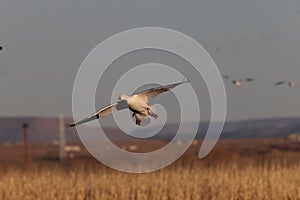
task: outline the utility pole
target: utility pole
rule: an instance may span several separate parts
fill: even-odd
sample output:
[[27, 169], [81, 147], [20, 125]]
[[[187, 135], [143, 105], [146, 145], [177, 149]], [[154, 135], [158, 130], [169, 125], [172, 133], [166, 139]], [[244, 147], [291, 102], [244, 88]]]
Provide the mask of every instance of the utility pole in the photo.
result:
[[65, 128], [64, 120], [64, 116], [62, 114], [60, 115], [59, 116], [59, 157], [60, 161], [64, 160], [66, 157], [65, 145], [66, 145]]
[[23, 150], [24, 154], [23, 152], [24, 160], [24, 166], [27, 166], [28, 162], [28, 145], [27, 134], [27, 130], [29, 126], [27, 123], [23, 123], [22, 128], [23, 126]]

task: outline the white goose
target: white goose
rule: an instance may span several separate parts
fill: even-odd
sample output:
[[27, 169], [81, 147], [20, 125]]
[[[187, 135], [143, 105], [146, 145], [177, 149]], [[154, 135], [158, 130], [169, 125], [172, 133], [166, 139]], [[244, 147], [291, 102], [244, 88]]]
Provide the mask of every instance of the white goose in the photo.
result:
[[158, 115], [154, 112], [154, 108], [148, 104], [148, 97], [153, 98], [162, 93], [170, 90], [181, 84], [189, 82], [189, 80], [184, 80], [181, 82], [157, 87], [149, 89], [146, 90], [140, 93], [133, 94], [129, 96], [122, 94], [118, 97], [119, 101], [103, 108], [102, 108], [93, 114], [75, 123], [71, 124], [65, 124], [70, 127], [71, 127], [91, 121], [97, 119], [102, 118], [110, 114], [115, 111], [124, 109], [128, 109], [127, 108], [133, 112], [133, 115], [136, 119], [136, 125], [140, 126], [141, 124], [141, 118], [146, 118], [147, 120], [150, 116], [156, 119], [158, 118]]
[[286, 84], [290, 87], [296, 87], [297, 86], [295, 82], [289, 81], [280, 81], [278, 82], [277, 82], [273, 85], [277, 86], [281, 85]]
[[253, 78], [237, 79], [232, 79], [228, 76], [227, 75], [223, 75], [221, 76], [225, 79], [231, 80], [232, 84], [237, 85], [235, 86], [240, 87], [242, 84], [242, 82], [250, 82], [256, 80]]

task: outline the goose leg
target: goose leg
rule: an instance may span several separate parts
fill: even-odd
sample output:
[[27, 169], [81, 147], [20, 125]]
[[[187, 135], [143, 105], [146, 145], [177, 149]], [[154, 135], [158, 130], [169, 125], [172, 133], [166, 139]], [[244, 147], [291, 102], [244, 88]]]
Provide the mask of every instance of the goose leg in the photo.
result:
[[155, 118], [156, 120], [158, 117], [158, 116], [153, 110], [155, 109], [147, 108], [149, 115]]
[[136, 119], [136, 125], [140, 126], [141, 124], [141, 120], [136, 113], [133, 113], [133, 114]]

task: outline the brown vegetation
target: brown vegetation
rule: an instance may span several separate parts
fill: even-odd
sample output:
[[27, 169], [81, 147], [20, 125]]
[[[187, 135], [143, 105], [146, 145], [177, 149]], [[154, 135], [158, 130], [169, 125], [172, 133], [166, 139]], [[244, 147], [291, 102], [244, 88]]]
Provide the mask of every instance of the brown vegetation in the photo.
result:
[[[22, 164], [20, 154], [14, 153], [19, 157], [14, 159], [1, 157], [0, 169], [0, 198], [5, 199], [122, 199], [237, 199], [300, 199], [300, 151], [284, 151], [276, 149], [266, 149], [264, 145], [270, 144], [265, 141], [222, 141], [209, 156], [202, 160], [197, 159], [197, 152], [200, 144], [194, 146], [181, 158], [171, 165], [159, 171], [143, 174], [131, 174], [119, 172], [103, 165], [97, 161], [86, 156], [60, 163], [53, 159], [41, 157], [37, 146], [35, 153], [25, 170]], [[9, 147], [1, 147], [1, 155], [4, 155], [4, 149]], [[260, 145], [264, 151], [256, 151]], [[252, 150], [256, 153], [244, 153]], [[19, 151], [16, 146], [14, 151]]]

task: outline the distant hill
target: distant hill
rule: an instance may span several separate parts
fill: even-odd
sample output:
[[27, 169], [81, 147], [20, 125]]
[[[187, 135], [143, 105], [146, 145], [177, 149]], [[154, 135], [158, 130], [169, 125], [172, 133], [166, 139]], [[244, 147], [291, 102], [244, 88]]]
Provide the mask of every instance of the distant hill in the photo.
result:
[[[300, 133], [300, 118], [271, 118], [269, 119], [262, 119], [248, 120], [228, 122], [225, 123], [221, 136], [222, 139], [251, 139], [262, 138], [285, 137], [292, 133]], [[177, 130], [178, 126], [174, 124], [172, 125], [168, 125], [164, 128], [162, 132], [154, 137], [156, 139], [164, 139], [169, 140], [173, 138]], [[208, 128], [209, 122], [199, 122], [199, 128], [196, 137], [198, 139], [203, 139], [205, 135]], [[184, 124], [183, 126], [187, 136], [189, 133], [189, 127], [192, 123], [188, 124]], [[218, 123], [217, 121], [213, 123]]]
[[[300, 118], [280, 118], [276, 119], [264, 119], [250, 120], [230, 122], [226, 122], [222, 133], [221, 138], [234, 139], [248, 139], [261, 138], [284, 137], [292, 133], [300, 133]], [[28, 130], [28, 143], [51, 143], [58, 140], [58, 118], [53, 118], [41, 117], [37, 118], [33, 117], [13, 117], [9, 118], [0, 118], [0, 143], [21, 143], [23, 139], [22, 136], [22, 124], [27, 122], [30, 126]], [[155, 139], [171, 140], [178, 129], [178, 124], [171, 124], [165, 126], [160, 133], [153, 137]], [[114, 140], [128, 139], [130, 137], [118, 130], [119, 129], [108, 128], [104, 128], [105, 132], [109, 133], [109, 137]], [[67, 143], [79, 143], [80, 141], [75, 128], [66, 128]], [[199, 129], [197, 135], [197, 139], [203, 138], [208, 126], [208, 122], [201, 122], [199, 125]], [[187, 136], [189, 133], [189, 128], [191, 124], [183, 124]], [[87, 131], [98, 131], [94, 127]], [[152, 131], [149, 128], [144, 131]], [[68, 121], [73, 121], [70, 119], [65, 119]]]
[[224, 130], [223, 128], [222, 138], [242, 138], [246, 139], [253, 138], [259, 138], [280, 137], [284, 137], [291, 133], [300, 133], [300, 118], [278, 118], [276, 119], [262, 119], [250, 120], [231, 122], [226, 123]]

